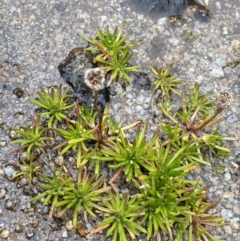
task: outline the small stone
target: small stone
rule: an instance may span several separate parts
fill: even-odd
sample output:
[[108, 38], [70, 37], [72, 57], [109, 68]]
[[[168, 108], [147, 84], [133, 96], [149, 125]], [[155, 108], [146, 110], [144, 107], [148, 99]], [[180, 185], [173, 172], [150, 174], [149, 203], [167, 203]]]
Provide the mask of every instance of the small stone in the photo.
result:
[[210, 74], [211, 76], [216, 77], [224, 77], [224, 73], [222, 69], [218, 68], [213, 68]]
[[22, 233], [23, 232], [23, 228], [22, 225], [16, 225], [15, 228], [15, 232], [18, 233]]
[[68, 237], [67, 230], [65, 230], [62, 232], [62, 236], [63, 238], [67, 238]]
[[9, 134], [10, 134], [10, 136], [12, 139], [16, 137], [17, 134], [15, 130], [11, 130]]
[[231, 174], [228, 172], [224, 174], [224, 178], [226, 182], [227, 181], [231, 180]]
[[15, 210], [16, 203], [10, 199], [6, 199], [4, 205], [6, 209], [13, 211]]
[[238, 215], [240, 215], [240, 206], [239, 205], [235, 205], [233, 208], [233, 212]]
[[55, 163], [60, 166], [63, 164], [64, 160], [63, 156], [57, 156], [55, 159]]
[[231, 226], [227, 225], [229, 226], [224, 226], [223, 228], [225, 232], [225, 234], [231, 235], [232, 234], [232, 230]]
[[12, 176], [15, 170], [14, 169], [12, 166], [8, 166], [4, 168], [5, 175], [9, 177], [13, 177]]
[[167, 23], [167, 18], [165, 17], [163, 18], [161, 18], [157, 20], [157, 25], [166, 25]]
[[20, 76], [19, 74], [19, 78], [23, 80], [25, 77], [22, 73]]
[[10, 233], [10, 231], [6, 229], [5, 229], [1, 232], [0, 236], [1, 238], [6, 239], [9, 237]]
[[36, 20], [36, 16], [33, 14], [32, 13], [29, 17], [29, 18], [31, 21], [35, 21]]
[[225, 67], [226, 65], [226, 61], [223, 59], [219, 57], [216, 59], [216, 64], [221, 67]]
[[240, 227], [240, 225], [236, 218], [233, 218], [230, 222], [230, 227], [231, 225], [232, 229], [238, 230]]
[[63, 42], [64, 36], [63, 34], [58, 33], [57, 35], [56, 33], [55, 40], [56, 42], [61, 43]]
[[72, 220], [69, 221], [65, 224], [67, 225], [65, 225], [67, 230], [72, 230], [73, 229], [73, 225]]
[[228, 212], [228, 210], [226, 209], [222, 209], [221, 211], [221, 215], [222, 217], [226, 217]]
[[177, 46], [179, 44], [179, 40], [173, 37], [171, 38], [169, 38], [169, 42], [174, 46]]
[[31, 229], [27, 229], [25, 233], [26, 238], [30, 239], [31, 238], [35, 235], [34, 231]]
[[6, 191], [3, 187], [1, 190], [0, 188], [0, 199], [4, 197], [6, 193]]
[[5, 147], [6, 145], [6, 141], [4, 140], [0, 140], [0, 147]]
[[234, 194], [229, 190], [228, 190], [223, 194], [223, 198], [229, 198], [234, 196]]
[[227, 203], [225, 207], [228, 209], [232, 209], [232, 204], [231, 203]]

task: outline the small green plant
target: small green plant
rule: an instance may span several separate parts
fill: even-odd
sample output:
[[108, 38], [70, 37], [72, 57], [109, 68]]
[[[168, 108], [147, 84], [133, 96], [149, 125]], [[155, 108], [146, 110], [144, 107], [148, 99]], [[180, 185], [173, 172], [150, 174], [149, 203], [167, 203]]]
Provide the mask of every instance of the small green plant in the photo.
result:
[[101, 29], [95, 28], [97, 37], [90, 37], [88, 38], [78, 31], [78, 35], [89, 43], [91, 46], [85, 49], [94, 53], [95, 55], [94, 61], [100, 64], [110, 75], [109, 79], [107, 84], [108, 86], [119, 78], [123, 78], [128, 81], [130, 80], [129, 76], [129, 72], [132, 72], [141, 67], [139, 66], [131, 66], [129, 62], [132, 56], [129, 51], [140, 41], [136, 40], [126, 44], [126, 41], [129, 35], [123, 35], [123, 30], [125, 26], [126, 22], [123, 22], [120, 28], [115, 28], [114, 32], [110, 32], [109, 27], [107, 27], [105, 33]]
[[13, 175], [12, 179], [23, 176], [28, 178], [30, 186], [34, 175], [40, 173], [41, 167], [40, 165], [35, 165], [34, 162], [34, 156], [32, 152], [29, 156], [26, 152], [26, 154], [25, 158], [22, 158], [21, 163], [22, 161], [22, 165], [18, 163], [13, 163], [16, 165], [19, 167], [20, 167], [20, 171], [15, 172]]
[[34, 104], [47, 110], [47, 111], [41, 113], [41, 115], [46, 117], [49, 119], [48, 122], [48, 127], [51, 127], [53, 122], [55, 119], [59, 121], [66, 118], [66, 116], [63, 112], [71, 108], [75, 105], [74, 103], [69, 105], [68, 103], [68, 99], [66, 97], [69, 90], [70, 89], [66, 89], [63, 93], [62, 86], [62, 84], [60, 84], [56, 91], [53, 87], [52, 87], [49, 94], [43, 87], [40, 87], [41, 91], [38, 92], [38, 94], [39, 98], [29, 100]]
[[224, 223], [224, 218], [220, 217], [219, 218], [219, 214], [212, 214], [206, 213], [207, 210], [215, 206], [216, 206], [217, 202], [207, 202], [205, 199], [207, 190], [209, 189], [209, 185], [207, 185], [197, 190], [193, 190], [190, 192], [198, 198], [193, 198], [189, 199], [186, 201], [186, 205], [189, 205], [193, 214], [189, 214], [189, 220], [190, 222], [186, 233], [186, 229], [184, 229], [185, 234], [188, 236], [189, 240], [193, 240], [193, 236], [194, 237], [198, 240], [217, 241], [221, 241], [221, 240], [213, 236], [209, 233], [205, 227], [205, 225], [217, 227], [218, 226], [222, 226]]
[[[183, 84], [181, 97], [182, 99], [182, 112], [186, 115], [192, 115], [199, 105], [201, 105], [201, 107], [198, 113], [199, 116], [202, 117], [205, 115], [208, 115], [214, 110], [216, 105], [210, 95], [211, 95], [211, 91], [209, 91], [204, 94], [200, 92], [200, 87], [198, 83], [195, 83], [193, 89], [189, 89], [189, 92], [187, 96], [186, 95], [186, 86], [184, 85]], [[185, 120], [183, 119], [182, 119], [183, 121]]]
[[29, 156], [32, 150], [32, 149], [37, 147], [42, 148], [44, 144], [42, 144], [46, 141], [51, 140], [51, 138], [44, 135], [47, 129], [48, 128], [42, 128], [40, 122], [40, 116], [38, 115], [36, 121], [35, 119], [33, 115], [31, 116], [32, 122], [32, 127], [29, 127], [27, 126], [20, 129], [15, 129], [16, 133], [20, 134], [23, 138], [24, 139], [18, 139], [11, 142], [11, 143], [15, 144], [19, 144], [22, 146], [17, 148], [16, 148], [11, 151], [9, 152], [12, 152], [21, 149], [27, 148], [27, 153]]
[[171, 76], [170, 72], [171, 68], [172, 67], [164, 68], [155, 68], [151, 65], [149, 63], [149, 69], [150, 67], [152, 77], [154, 78], [154, 82], [153, 83], [154, 87], [153, 96], [154, 96], [157, 90], [161, 90], [161, 97], [164, 98], [165, 96], [169, 97], [170, 93], [173, 92], [176, 94], [179, 94], [177, 90], [176, 89], [177, 85], [182, 82], [182, 80], [178, 78]]
[[63, 188], [64, 195], [62, 197], [63, 200], [57, 202], [55, 207], [65, 207], [58, 213], [58, 217], [60, 217], [70, 209], [72, 208], [74, 209], [73, 218], [73, 225], [76, 229], [78, 213], [84, 208], [87, 213], [92, 216], [96, 217], [92, 210], [94, 208], [100, 208], [96, 203], [101, 201], [101, 200], [106, 198], [102, 198], [100, 195], [109, 191], [111, 187], [103, 187], [103, 181], [106, 176], [107, 175], [103, 175], [97, 178], [96, 175], [92, 175], [88, 173], [86, 167], [79, 167], [78, 172], [78, 176], [77, 183], [71, 180], [68, 182], [66, 184]]
[[136, 235], [140, 232], [146, 233], [146, 230], [140, 225], [135, 221], [144, 214], [141, 211], [137, 197], [130, 197], [130, 195], [125, 193], [120, 197], [119, 193], [113, 194], [115, 193], [110, 193], [109, 195], [111, 199], [110, 200], [102, 199], [103, 206], [97, 208], [101, 211], [103, 217], [103, 221], [99, 222], [96, 229], [91, 232], [93, 234], [101, 231], [107, 228], [106, 238], [112, 234], [112, 241], [118, 241], [116, 240], [127, 241], [128, 239], [125, 230], [131, 239], [136, 239]]
[[47, 204], [51, 203], [51, 209], [49, 213], [49, 217], [53, 217], [52, 216], [55, 210], [56, 206], [59, 202], [59, 201], [65, 194], [63, 190], [63, 187], [67, 185], [71, 180], [68, 175], [68, 173], [63, 173], [62, 168], [63, 170], [63, 166], [61, 166], [61, 168], [53, 173], [53, 177], [48, 177], [40, 173], [39, 174], [39, 175], [42, 179], [45, 182], [40, 184], [40, 188], [44, 190], [44, 191], [40, 193], [31, 200], [32, 201], [36, 201], [40, 199], [45, 198], [43, 205], [47, 205]]
[[199, 86], [195, 83], [194, 89], [190, 91], [190, 95], [188, 99], [186, 97], [186, 92], [185, 87], [183, 87], [182, 100], [182, 107], [175, 115], [171, 113], [171, 105], [159, 104], [161, 111], [175, 124], [170, 124], [160, 123], [160, 129], [167, 133], [166, 142], [171, 142], [172, 146], [177, 149], [181, 148], [182, 143], [190, 142], [195, 144], [191, 152], [194, 155], [186, 156], [200, 163], [208, 164], [209, 163], [203, 160], [203, 149], [208, 148], [213, 153], [222, 157], [229, 153], [229, 149], [221, 145], [221, 142], [225, 140], [237, 140], [238, 138], [227, 137], [219, 134], [216, 128], [212, 129], [210, 128], [224, 119], [216, 119], [216, 117], [223, 111], [224, 107], [230, 103], [232, 97], [225, 93], [220, 93], [217, 97], [216, 104], [211, 100], [209, 98], [210, 92], [202, 96], [199, 91]]
[[[176, 152], [171, 153], [170, 146], [165, 147], [160, 144], [158, 140], [155, 143], [154, 148], [157, 157], [155, 163], [157, 170], [149, 175], [141, 175], [138, 177], [139, 181], [134, 180], [135, 185], [139, 190], [139, 194], [137, 194], [144, 214], [141, 223], [147, 227], [147, 241], [153, 236], [157, 236], [157, 240], [160, 240], [160, 232], [168, 233], [172, 239], [173, 238], [172, 229], [176, 223], [185, 223], [185, 216], [191, 213], [190, 206], [184, 205], [184, 198], [181, 198], [188, 186], [196, 185], [197, 181], [189, 181], [185, 179], [190, 170], [194, 169], [195, 167], [193, 163], [182, 165], [182, 154], [188, 149], [189, 145], [186, 145]], [[187, 198], [194, 198], [189, 195]]]
[[65, 140], [54, 148], [55, 149], [61, 148], [61, 147], [65, 146], [61, 151], [61, 155], [65, 154], [69, 149], [76, 150], [77, 150], [77, 166], [79, 167], [81, 164], [82, 157], [83, 151], [88, 152], [88, 147], [86, 146], [86, 142], [88, 141], [92, 141], [96, 140], [93, 133], [94, 133], [94, 129], [89, 129], [86, 122], [82, 120], [81, 116], [80, 115], [80, 109], [76, 106], [74, 110], [75, 110], [76, 117], [76, 121], [71, 120], [67, 120], [67, 121], [66, 125], [67, 129], [58, 128], [54, 128], [55, 131], [59, 133], [63, 136]]
[[156, 167], [154, 165], [155, 156], [152, 147], [153, 143], [157, 137], [158, 133], [156, 132], [154, 136], [150, 140], [146, 142], [145, 139], [145, 134], [147, 126], [147, 122], [146, 122], [141, 132], [139, 125], [138, 127], [132, 144], [124, 135], [123, 131], [120, 128], [119, 133], [119, 137], [116, 142], [116, 146], [112, 150], [108, 149], [103, 149], [102, 152], [108, 157], [105, 158], [115, 162], [115, 164], [110, 164], [109, 167], [114, 168], [118, 168], [123, 169], [127, 181], [130, 181], [134, 177], [136, 177], [141, 174], [141, 167], [150, 172], [156, 171]]

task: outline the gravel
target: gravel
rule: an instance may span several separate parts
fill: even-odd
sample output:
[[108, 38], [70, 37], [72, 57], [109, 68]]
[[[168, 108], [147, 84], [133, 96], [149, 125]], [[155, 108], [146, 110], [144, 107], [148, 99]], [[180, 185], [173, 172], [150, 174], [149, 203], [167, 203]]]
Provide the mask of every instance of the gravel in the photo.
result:
[[[108, 1], [104, 0], [35, 1], [31, 0], [2, 0], [0, 10], [0, 121], [0, 235], [2, 239], [19, 241], [24, 240], [106, 240], [102, 235], [80, 237], [72, 232], [70, 218], [63, 220], [49, 220], [47, 214], [49, 210], [40, 203], [34, 209], [31, 205], [29, 193], [36, 193], [34, 189], [23, 193], [23, 188], [17, 188], [16, 182], [10, 182], [10, 178], [15, 168], [9, 164], [13, 161], [18, 161], [19, 153], [7, 154], [13, 147], [10, 143], [10, 137], [16, 138], [16, 133], [12, 128], [22, 126], [31, 123], [30, 114], [34, 111], [34, 107], [28, 100], [36, 95], [40, 85], [46, 86], [64, 84], [59, 74], [57, 67], [73, 48], [87, 46], [85, 42], [76, 35], [77, 28], [88, 36], [94, 34], [94, 26], [103, 27], [109, 25], [112, 30], [126, 20], [127, 22], [125, 33], [129, 33], [130, 39], [141, 38], [142, 40], [134, 50], [133, 62], [142, 66], [146, 69], [149, 62], [159, 66], [173, 64], [172, 74], [184, 80], [187, 85], [192, 86], [197, 81], [202, 87], [203, 91], [211, 90], [215, 93], [222, 91], [228, 91], [233, 94], [234, 100], [231, 105], [222, 115], [226, 119], [219, 126], [221, 132], [230, 136], [240, 136], [239, 94], [240, 56], [233, 50], [234, 46], [240, 48], [240, 5], [239, 0], [202, 0], [214, 16], [209, 22], [196, 21], [188, 10], [184, 12], [187, 22], [176, 26], [169, 23], [164, 14], [157, 13], [149, 14], [138, 8], [132, 2], [119, 0]], [[219, 204], [210, 211], [217, 213], [226, 218], [225, 225], [217, 228], [211, 227], [212, 233], [225, 241], [239, 241], [240, 225], [240, 179], [236, 170], [230, 162], [239, 159], [240, 143], [236, 141], [231, 144], [231, 156], [220, 162], [226, 167], [223, 174], [212, 173], [211, 169], [203, 168], [198, 170], [202, 179], [211, 185], [208, 196], [212, 200], [220, 199]], [[161, 115], [156, 109], [156, 118], [152, 119], [151, 100], [152, 90], [142, 89], [137, 89], [136, 84], [127, 87], [125, 98], [120, 85], [116, 86], [117, 95], [111, 98], [110, 111], [117, 119], [127, 124], [139, 119], [143, 120], [149, 116], [149, 129], [154, 131]], [[23, 180], [19, 187], [25, 186]], [[63, 161], [59, 158], [56, 162]], [[168, 240], [167, 236], [162, 240]]]

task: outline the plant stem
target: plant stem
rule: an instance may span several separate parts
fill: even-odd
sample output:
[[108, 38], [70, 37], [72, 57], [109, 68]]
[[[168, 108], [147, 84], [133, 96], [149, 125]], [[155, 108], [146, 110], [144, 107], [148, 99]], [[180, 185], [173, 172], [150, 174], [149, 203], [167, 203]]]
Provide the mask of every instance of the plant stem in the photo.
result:
[[224, 108], [220, 107], [218, 107], [215, 112], [204, 120], [203, 122], [199, 124], [200, 123], [195, 123], [197, 124], [193, 125], [191, 129], [194, 131], [196, 131], [200, 130], [209, 124], [216, 116], [222, 112]]
[[102, 119], [103, 117], [101, 112], [98, 106], [97, 107], [98, 92], [99, 91], [94, 91], [94, 107], [95, 109], [98, 113], [98, 127], [99, 131], [98, 136], [98, 140], [101, 140], [102, 138]]

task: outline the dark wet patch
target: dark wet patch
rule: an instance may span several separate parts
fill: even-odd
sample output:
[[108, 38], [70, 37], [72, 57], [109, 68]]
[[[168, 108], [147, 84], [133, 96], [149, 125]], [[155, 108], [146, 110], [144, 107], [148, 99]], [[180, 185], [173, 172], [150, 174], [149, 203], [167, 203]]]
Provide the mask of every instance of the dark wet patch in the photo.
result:
[[21, 98], [24, 94], [24, 91], [20, 88], [18, 87], [13, 90], [13, 94], [17, 96], [17, 98]]
[[[93, 91], [89, 88], [87, 86], [84, 82], [85, 69], [97, 67], [93, 62], [93, 55], [86, 51], [81, 46], [72, 50], [66, 58], [66, 59], [59, 64], [58, 69], [61, 76], [72, 88], [75, 94], [73, 97], [76, 97], [82, 105], [84, 104], [89, 107], [92, 105]], [[105, 87], [103, 90], [99, 91], [97, 103], [99, 107], [103, 110], [106, 103], [110, 101], [110, 95], [109, 88]]]
[[137, 72], [133, 74], [133, 80], [132, 84], [134, 87], [134, 89], [138, 90], [142, 90], [146, 91], [150, 90], [151, 86], [151, 81], [148, 74], [143, 72]]
[[144, 12], [149, 14], [154, 13], [159, 13], [159, 12], [168, 14], [173, 15], [177, 14], [181, 14], [182, 10], [188, 6], [188, 1], [186, 0], [172, 0], [168, 1], [164, 0], [126, 0], [125, 2], [131, 5], [131, 6], [135, 6], [140, 10]]
[[68, 3], [66, 2], [58, 2], [60, 3], [55, 3], [55, 6], [54, 6], [56, 10], [60, 12], [64, 12], [67, 8], [68, 7]]
[[194, 0], [125, 0], [124, 4], [129, 5], [133, 10], [142, 12], [142, 13], [154, 18], [169, 16], [176, 18], [180, 16], [184, 15], [184, 11], [190, 7], [193, 12], [192, 16], [197, 20], [203, 22], [208, 22], [209, 18], [211, 18], [212, 14], [211, 13], [207, 8], [196, 1]]
[[158, 58], [162, 56], [164, 56], [166, 49], [165, 44], [167, 40], [166, 39], [163, 34], [159, 34], [152, 38], [152, 39], [150, 43], [151, 45], [150, 52], [152, 57], [154, 58]]

